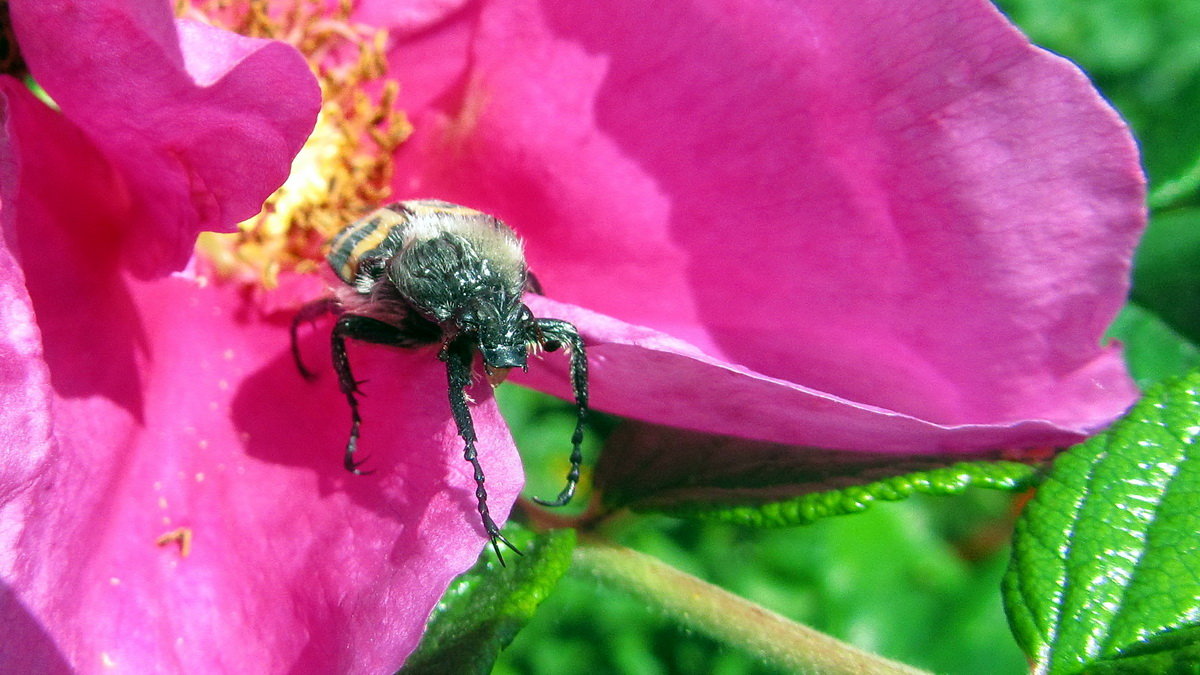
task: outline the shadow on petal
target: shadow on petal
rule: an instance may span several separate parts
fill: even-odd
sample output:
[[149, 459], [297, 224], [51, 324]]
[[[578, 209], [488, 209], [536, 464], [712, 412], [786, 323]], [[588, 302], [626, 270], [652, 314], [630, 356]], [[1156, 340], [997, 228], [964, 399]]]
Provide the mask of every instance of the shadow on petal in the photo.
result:
[[[368, 475], [352, 475], [343, 468], [343, 454], [351, 424], [349, 404], [338, 389], [337, 376], [329, 365], [325, 322], [300, 340], [306, 364], [319, 375], [312, 383], [300, 377], [289, 353], [284, 352], [246, 379], [233, 402], [233, 420], [250, 456], [272, 463], [310, 469], [316, 473], [319, 494], [344, 493], [357, 504], [394, 520], [403, 529], [414, 527], [425, 518], [424, 510], [443, 493], [471, 529], [479, 528], [471, 466], [462, 460], [462, 444], [449, 413], [445, 368], [432, 349], [410, 351], [350, 342], [349, 351], [356, 378], [363, 380], [360, 402], [362, 422], [358, 451]], [[511, 482], [508, 472], [520, 478], [519, 467], [505, 454], [513, 447], [488, 387], [481, 381], [471, 390], [480, 457], [489, 478], [493, 512], [507, 512], [508, 504], [499, 505], [499, 487]], [[399, 537], [397, 547], [418, 537]]]
[[36, 316], [54, 389], [64, 398], [86, 398], [95, 394], [113, 401], [139, 420], [145, 418], [137, 351], [146, 345], [143, 326], [119, 269], [120, 225], [126, 211], [123, 185], [96, 148], [72, 124], [40, 102], [18, 82], [2, 80], [11, 125], [19, 131], [20, 185], [14, 220], [17, 249]]
[[66, 659], [48, 632], [15, 595], [7, 584], [0, 582], [0, 644], [22, 646], [19, 650], [5, 650], [0, 659], [0, 671], [18, 673], [67, 673], [72, 671]]
[[[316, 381], [306, 381], [300, 376], [290, 355], [284, 352], [247, 378], [234, 399], [233, 422], [245, 441], [247, 454], [272, 463], [313, 469], [319, 477], [322, 495], [340, 489], [360, 500], [382, 485], [441, 482], [444, 478], [444, 461], [430, 446], [441, 447], [449, 418], [442, 367], [433, 355], [405, 353], [398, 350], [352, 344], [349, 349], [356, 377], [366, 381], [361, 385], [360, 408], [363, 420], [358, 455], [370, 475], [356, 476], [344, 470], [342, 459], [351, 424], [350, 407], [338, 388], [337, 377], [330, 366], [324, 329], [300, 340], [307, 364], [318, 374]], [[383, 503], [369, 498], [377, 509]]]

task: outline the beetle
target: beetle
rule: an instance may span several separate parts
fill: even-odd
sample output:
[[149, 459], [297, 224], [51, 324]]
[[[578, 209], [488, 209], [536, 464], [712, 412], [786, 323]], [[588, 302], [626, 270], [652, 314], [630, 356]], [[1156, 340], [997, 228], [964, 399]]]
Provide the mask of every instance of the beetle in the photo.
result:
[[332, 296], [307, 304], [295, 315], [290, 328], [292, 354], [300, 374], [311, 381], [316, 376], [304, 366], [297, 341], [298, 327], [329, 312], [338, 315], [331, 332], [333, 366], [351, 411], [351, 427], [344, 455], [344, 468], [355, 474], [366, 474], [356, 457], [361, 421], [357, 397], [362, 393], [352, 371], [346, 348], [346, 339], [405, 348], [438, 347], [438, 358], [446, 364], [450, 410], [464, 447], [463, 457], [473, 466], [478, 511], [487, 536], [502, 565], [500, 542], [520, 555], [520, 551], [504, 537], [489, 513], [484, 473], [475, 449], [477, 440], [465, 390], [471, 384], [476, 354], [480, 355], [485, 377], [494, 388], [516, 367], [527, 371], [530, 351], [567, 349], [570, 356], [570, 376], [577, 414], [566, 484], [555, 500], [533, 499], [542, 506], [563, 506], [572, 499], [580, 475], [582, 435], [588, 409], [588, 377], [586, 349], [577, 328], [567, 321], [535, 317], [522, 300], [525, 291], [541, 292], [526, 263], [521, 239], [502, 221], [479, 211], [442, 201], [423, 199], [392, 203], [375, 210], [341, 230], [332, 240], [326, 260], [341, 282]]

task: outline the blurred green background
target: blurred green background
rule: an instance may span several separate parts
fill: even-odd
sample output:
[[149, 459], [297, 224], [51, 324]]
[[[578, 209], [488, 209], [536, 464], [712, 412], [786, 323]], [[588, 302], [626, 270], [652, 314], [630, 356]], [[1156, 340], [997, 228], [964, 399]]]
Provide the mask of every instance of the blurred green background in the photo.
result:
[[[1016, 507], [1013, 496], [976, 490], [962, 497], [918, 499], [876, 506], [860, 516], [835, 518], [802, 528], [760, 530], [643, 516], [612, 524], [606, 533], [619, 542], [645, 552], [791, 618], [875, 652], [940, 673], [1021, 673], [1026, 663], [1009, 632], [997, 590], [1009, 554], [1006, 545]], [[1134, 128], [1154, 191], [1181, 177], [1200, 173], [1200, 0], [1004, 0], [999, 6], [1038, 44], [1078, 63]], [[773, 672], [738, 651], [682, 629], [624, 594], [570, 574], [502, 656], [494, 672], [503, 674], [616, 673], [712, 673], [729, 675]], [[1113, 332], [1124, 340], [1142, 384], [1196, 363], [1197, 351], [1187, 342], [1200, 343], [1200, 201], [1193, 192], [1157, 206], [1136, 262], [1133, 302]], [[531, 495], [555, 495], [567, 468], [561, 440], [570, 436], [573, 415], [570, 404], [509, 385], [497, 391], [525, 458]], [[600, 443], [591, 435], [590, 459]]]

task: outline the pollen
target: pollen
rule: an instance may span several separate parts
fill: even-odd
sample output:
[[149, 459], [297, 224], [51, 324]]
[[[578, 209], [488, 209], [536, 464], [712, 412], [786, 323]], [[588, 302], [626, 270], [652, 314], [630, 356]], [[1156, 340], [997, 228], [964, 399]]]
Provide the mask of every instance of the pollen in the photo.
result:
[[161, 535], [155, 540], [155, 544], [160, 547], [166, 546], [172, 543], [178, 543], [180, 556], [185, 558], [189, 556], [191, 551], [193, 539], [193, 532], [190, 528], [184, 527], [180, 527], [165, 533]]
[[306, 58], [322, 89], [322, 105], [314, 130], [292, 164], [290, 175], [282, 186], [268, 198], [259, 214], [239, 224], [238, 231], [231, 234], [203, 233], [196, 246], [219, 278], [253, 282], [269, 289], [277, 286], [280, 272], [314, 272], [324, 259], [326, 243], [336, 232], [390, 196], [394, 152], [413, 131], [407, 117], [395, 107], [399, 83], [387, 76], [387, 32], [352, 22], [352, 0], [340, 0], [334, 5], [326, 0], [294, 0], [289, 4], [283, 2], [215, 0], [179, 1], [176, 15], [204, 22], [251, 37], [278, 39], [294, 46]]

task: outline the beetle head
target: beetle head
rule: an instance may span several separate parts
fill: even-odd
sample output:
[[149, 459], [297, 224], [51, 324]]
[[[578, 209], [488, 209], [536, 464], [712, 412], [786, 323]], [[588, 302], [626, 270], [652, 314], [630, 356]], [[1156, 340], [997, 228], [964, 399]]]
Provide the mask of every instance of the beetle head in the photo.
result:
[[532, 320], [532, 314], [523, 304], [517, 303], [509, 308], [481, 299], [477, 299], [464, 307], [457, 320], [459, 329], [471, 336], [482, 358], [489, 381], [495, 386], [502, 382], [511, 368], [527, 369], [529, 324]]

